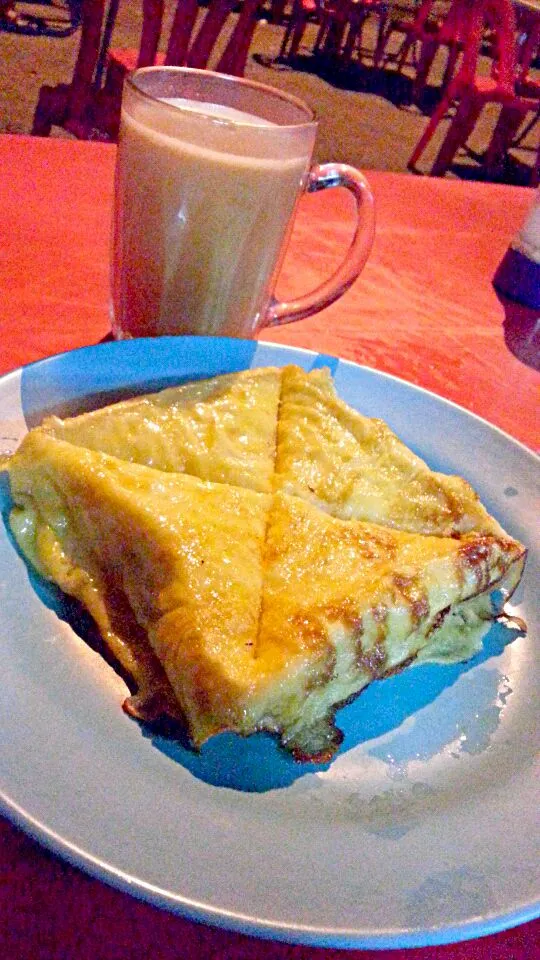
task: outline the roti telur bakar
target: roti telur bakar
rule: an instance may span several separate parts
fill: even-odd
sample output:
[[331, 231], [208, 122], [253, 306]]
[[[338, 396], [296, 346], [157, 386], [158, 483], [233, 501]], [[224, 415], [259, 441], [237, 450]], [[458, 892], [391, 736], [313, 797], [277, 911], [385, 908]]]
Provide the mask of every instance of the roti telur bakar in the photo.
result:
[[45, 577], [82, 603], [94, 618], [104, 640], [134, 684], [124, 709], [144, 721], [166, 714], [181, 721], [194, 748], [221, 731], [272, 731], [298, 760], [328, 761], [342, 740], [335, 723], [336, 709], [372, 682], [418, 661], [465, 661], [480, 649], [484, 633], [520, 580], [527, 550], [504, 532], [463, 479], [433, 472], [380, 421], [365, 417], [338, 399], [328, 370], [305, 371], [292, 367], [249, 370], [189, 384], [115, 404], [65, 421], [52, 416], [28, 434], [7, 464], [13, 505], [9, 522], [24, 556]]

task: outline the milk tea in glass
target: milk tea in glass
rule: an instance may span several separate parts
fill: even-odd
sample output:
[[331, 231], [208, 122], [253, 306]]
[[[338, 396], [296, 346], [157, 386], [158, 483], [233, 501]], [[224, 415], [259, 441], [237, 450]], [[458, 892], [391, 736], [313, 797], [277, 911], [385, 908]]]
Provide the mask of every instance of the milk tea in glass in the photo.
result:
[[[147, 68], [135, 72], [125, 83], [116, 172], [112, 267], [113, 334], [118, 338], [184, 334], [252, 337], [265, 323], [280, 322], [320, 309], [311, 295], [293, 304], [281, 305], [273, 303], [273, 292], [299, 196], [315, 178], [310, 166], [317, 126], [310, 109], [297, 99], [262, 85], [217, 74], [181, 68]], [[366, 220], [370, 199], [366, 182], [362, 183], [357, 204]], [[359, 222], [357, 232], [366, 248], [370, 243], [368, 224]], [[321, 176], [313, 190], [328, 186]], [[354, 251], [349, 251], [345, 260], [354, 259]]]

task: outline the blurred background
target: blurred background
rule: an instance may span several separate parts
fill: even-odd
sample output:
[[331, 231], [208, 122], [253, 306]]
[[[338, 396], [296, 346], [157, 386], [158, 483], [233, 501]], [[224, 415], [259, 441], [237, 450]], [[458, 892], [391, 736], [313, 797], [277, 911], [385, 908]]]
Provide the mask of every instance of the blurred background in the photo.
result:
[[[367, 17], [360, 48], [346, 67], [312, 52], [319, 27], [315, 14], [307, 19], [306, 29], [296, 54], [290, 58], [278, 56], [293, 8], [289, 2], [277, 18], [275, 5], [261, 8], [248, 55], [245, 75], [292, 92], [311, 104], [319, 118], [320, 126], [315, 159], [348, 162], [361, 168], [406, 172], [408, 160], [438, 101], [446, 54], [441, 50], [437, 55], [420, 101], [413, 104], [411, 95], [415, 64], [411, 61], [398, 71], [391, 55], [398, 49], [400, 38], [389, 41], [386, 61], [379, 68], [372, 64], [378, 29], [377, 17]], [[30, 133], [40, 87], [44, 84], [57, 85], [71, 80], [80, 40], [80, 0], [51, 0], [47, 3], [22, 1], [15, 4], [16, 20], [0, 19], [0, 133]], [[446, 176], [473, 179], [493, 179], [523, 185], [529, 183], [538, 145], [538, 122], [516, 148], [509, 152], [504, 168], [489, 176], [479, 161], [487, 146], [496, 118], [497, 105], [488, 105], [475, 127], [466, 150], [461, 150]], [[112, 38], [112, 46], [138, 46], [141, 28], [142, 1], [120, 0]], [[429, 172], [449, 123], [444, 119], [418, 165], [419, 172]], [[413, 0], [402, 0], [392, 5], [400, 15], [413, 17], [418, 7]], [[177, 0], [165, 0], [164, 36], [168, 34]], [[71, 136], [65, 129], [55, 127], [52, 136]], [[435, 4], [444, 15], [450, 3]], [[234, 27], [234, 15], [227, 30]]]

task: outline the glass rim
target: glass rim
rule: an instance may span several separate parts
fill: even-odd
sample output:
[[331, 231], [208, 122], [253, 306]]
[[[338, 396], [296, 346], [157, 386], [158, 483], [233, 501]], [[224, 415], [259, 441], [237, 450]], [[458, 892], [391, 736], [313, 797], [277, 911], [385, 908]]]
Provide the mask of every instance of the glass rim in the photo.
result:
[[[270, 129], [291, 130], [317, 126], [318, 120], [316, 113], [306, 102], [292, 94], [256, 80], [208, 70], [181, 66], [165, 65], [152, 65], [150, 66], [137, 68], [126, 77], [125, 84], [130, 87], [140, 96], [154, 103], [159, 102], [162, 108], [181, 112], [185, 115], [195, 115], [199, 118], [215, 122], [217, 118], [212, 114], [185, 109], [180, 105], [169, 104], [143, 89], [135, 82], [140, 75], [162, 74], [177, 74], [210, 78], [259, 91], [263, 94], [271, 96], [275, 100], [280, 100], [293, 106], [306, 114], [306, 120], [288, 123], [278, 123]], [[269, 130], [268, 124], [264, 122], [248, 124], [232, 119], [228, 121], [233, 125], [250, 127], [259, 130]]]

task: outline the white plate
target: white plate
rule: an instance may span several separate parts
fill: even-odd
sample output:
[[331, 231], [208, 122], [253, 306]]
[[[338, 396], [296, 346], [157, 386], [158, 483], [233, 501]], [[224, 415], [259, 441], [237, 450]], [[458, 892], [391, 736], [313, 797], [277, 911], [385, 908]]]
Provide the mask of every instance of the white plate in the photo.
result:
[[[538, 683], [538, 617], [533, 600], [539, 569], [533, 504], [539, 463], [529, 451], [485, 422], [431, 394], [374, 371], [304, 351], [254, 342], [182, 338], [105, 344], [49, 359], [0, 379], [0, 430], [7, 448], [46, 411], [75, 412], [125, 394], [246, 367], [295, 362], [306, 368], [329, 364], [342, 399], [366, 413], [386, 419], [400, 436], [434, 468], [466, 476], [508, 531], [531, 547], [526, 573], [515, 609], [530, 625], [526, 636], [493, 627], [481, 653], [468, 664], [449, 667], [426, 665], [373, 685], [337, 716], [346, 741], [331, 766], [295, 765], [266, 734], [242, 740], [226, 734], [208, 743], [199, 757], [148, 733], [121, 711], [125, 684], [62, 618], [62, 598], [24, 566], [4, 525], [0, 528], [1, 677], [0, 725], [4, 808], [13, 820], [58, 853], [117, 887], [186, 916], [264, 937], [315, 944], [372, 948], [427, 945], [487, 934], [538, 915], [537, 799], [533, 775], [538, 729], [533, 699]], [[10, 501], [4, 484], [4, 519]]]

